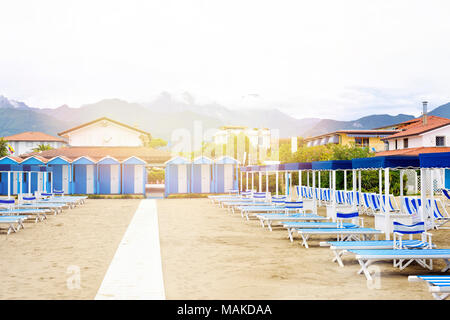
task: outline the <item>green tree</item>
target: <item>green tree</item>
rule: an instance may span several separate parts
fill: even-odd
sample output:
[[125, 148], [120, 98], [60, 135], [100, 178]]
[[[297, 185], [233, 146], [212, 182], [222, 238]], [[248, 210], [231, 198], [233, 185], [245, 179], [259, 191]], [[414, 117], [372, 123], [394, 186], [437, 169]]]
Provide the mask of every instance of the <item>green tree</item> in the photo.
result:
[[3, 139], [4, 138], [0, 138], [0, 157], [3, 157], [8, 155], [9, 154], [8, 147], [8, 141]]
[[40, 152], [53, 149], [53, 147], [52, 147], [48, 144], [39, 144], [38, 146], [32, 149], [35, 152]]
[[153, 148], [159, 148], [167, 146], [168, 142], [160, 138], [154, 138], [153, 140], [152, 138], [148, 144], [148, 147]]

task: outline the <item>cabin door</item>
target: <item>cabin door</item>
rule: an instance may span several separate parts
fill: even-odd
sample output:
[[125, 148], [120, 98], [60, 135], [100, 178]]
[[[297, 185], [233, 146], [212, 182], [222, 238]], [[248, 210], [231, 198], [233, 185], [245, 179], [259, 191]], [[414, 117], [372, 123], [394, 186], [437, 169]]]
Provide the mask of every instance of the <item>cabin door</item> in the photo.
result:
[[144, 177], [144, 173], [143, 166], [141, 165], [135, 165], [134, 168], [134, 192], [135, 194], [139, 194], [144, 193], [143, 189]]
[[204, 193], [210, 193], [211, 174], [210, 165], [206, 164], [202, 164], [201, 167], [201, 192]]
[[37, 179], [38, 181], [37, 186], [37, 190], [35, 191], [41, 192], [43, 191], [43, 187], [44, 183], [43, 182], [44, 174], [43, 172], [39, 172], [37, 175]]
[[110, 193], [113, 194], [119, 194], [119, 173], [119, 165], [111, 165], [111, 184]]
[[94, 165], [86, 165], [86, 194], [93, 194], [94, 192]]
[[187, 193], [187, 165], [178, 165], [178, 193]]
[[69, 166], [67, 165], [62, 165], [62, 189], [64, 192], [64, 194], [68, 194], [69, 192]]
[[233, 165], [231, 164], [225, 164], [224, 167], [224, 192], [228, 192], [233, 189]]
[[12, 173], [13, 189], [13, 194], [18, 194], [18, 174], [15, 172]]

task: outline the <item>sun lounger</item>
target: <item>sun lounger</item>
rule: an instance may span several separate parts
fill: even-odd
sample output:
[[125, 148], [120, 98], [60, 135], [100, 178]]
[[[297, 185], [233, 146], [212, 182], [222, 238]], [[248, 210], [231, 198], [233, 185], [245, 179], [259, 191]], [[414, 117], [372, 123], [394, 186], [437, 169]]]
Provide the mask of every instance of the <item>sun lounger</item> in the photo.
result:
[[293, 214], [277, 213], [279, 214], [257, 214], [256, 216], [260, 221], [263, 228], [264, 228], [266, 223], [269, 230], [272, 231], [273, 222], [278, 221], [282, 224], [287, 224], [291, 222], [306, 221], [315, 221], [328, 220], [329, 218], [313, 214], [307, 214], [303, 213]]
[[25, 203], [21, 204], [17, 204], [15, 207], [19, 209], [48, 209], [54, 212], [55, 215], [62, 212], [62, 210], [64, 206], [63, 204], [49, 203], [30, 203], [26, 204]]
[[[333, 229], [340, 228], [340, 223], [336, 222], [322, 222], [318, 221], [308, 222], [301, 221], [303, 222], [296, 222], [282, 221], [283, 227], [287, 229], [288, 233], [288, 236], [291, 242], [293, 242], [293, 235], [297, 230], [306, 228], [309, 229], [322, 229], [324, 228], [329, 229]], [[341, 228], [354, 228], [358, 227], [357, 225], [349, 223], [344, 223]]]
[[[450, 221], [450, 217], [445, 207], [442, 203], [440, 199], [434, 199], [434, 205], [432, 209], [433, 214], [434, 216], [434, 220], [436, 229], [449, 229], [450, 227], [441, 227], [445, 224]], [[431, 199], [427, 199], [427, 208], [429, 209], [432, 205]]]
[[23, 223], [23, 221], [27, 219], [27, 216], [0, 216], [0, 224], [8, 225], [8, 229], [7, 234], [8, 235], [12, 232], [16, 232], [20, 230], [20, 228], [24, 228]]
[[413, 282], [417, 282], [419, 281], [427, 283], [429, 290], [432, 294], [433, 297], [437, 300], [443, 300], [450, 296], [450, 275], [420, 275], [414, 276], [408, 276], [408, 281]]
[[446, 206], [450, 206], [450, 190], [444, 189], [442, 189], [442, 193], [444, 196], [446, 200], [445, 203]]
[[[358, 272], [358, 274], [364, 273], [364, 274], [368, 280], [373, 280], [367, 267], [376, 261], [383, 260], [413, 260], [418, 262], [423, 267], [432, 270], [432, 263], [428, 264], [427, 265], [426, 260], [430, 260], [431, 262], [436, 259], [442, 259], [446, 265], [441, 271], [446, 272], [450, 267], [450, 249], [373, 249], [368, 250], [349, 250], [348, 252], [355, 254], [361, 268]], [[405, 265], [401, 269], [407, 266]]]
[[370, 228], [363, 228], [360, 227], [356, 228], [329, 228], [307, 229], [298, 229], [294, 230], [302, 237], [302, 242], [301, 244], [307, 248], [309, 247], [307, 242], [311, 236], [322, 235], [336, 236], [337, 241], [352, 241], [350, 240], [360, 241], [361, 239], [368, 240], [373, 236], [377, 237], [379, 235], [383, 234], [383, 231]]
[[23, 209], [9, 208], [5, 210], [0, 210], [0, 215], [2, 216], [23, 215], [34, 215], [35, 217], [35, 222], [42, 221], [47, 218], [46, 213], [50, 212], [50, 210], [46, 209]]
[[[392, 249], [394, 246], [394, 240], [369, 240], [367, 241], [331, 241], [321, 242], [319, 246], [329, 246], [334, 254], [333, 262], [337, 262], [342, 268], [344, 265], [342, 260], [342, 256], [349, 250], [379, 249]], [[402, 244], [407, 246], [414, 247], [420, 245], [422, 241], [420, 240], [404, 240]], [[431, 246], [435, 247], [434, 245]]]

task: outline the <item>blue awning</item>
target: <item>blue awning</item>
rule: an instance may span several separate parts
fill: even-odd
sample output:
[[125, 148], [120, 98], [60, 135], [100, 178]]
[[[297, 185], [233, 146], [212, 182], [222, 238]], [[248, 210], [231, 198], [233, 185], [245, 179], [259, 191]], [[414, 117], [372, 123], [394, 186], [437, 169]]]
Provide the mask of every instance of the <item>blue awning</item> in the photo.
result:
[[419, 154], [420, 167], [425, 168], [450, 168], [450, 152], [446, 152], [444, 153], [437, 153]]
[[420, 164], [418, 156], [378, 156], [380, 157], [362, 158], [352, 159], [352, 165], [354, 169], [371, 169], [392, 168], [396, 169], [407, 168], [419, 168]]
[[290, 171], [301, 170], [311, 170], [312, 166], [310, 162], [300, 162], [298, 163], [290, 163], [282, 164], [280, 170]]
[[312, 170], [351, 170], [352, 168], [352, 161], [350, 160], [332, 160], [328, 161], [318, 161], [312, 162]]
[[22, 167], [20, 165], [12, 164], [0, 164], [0, 170], [1, 172], [12, 171], [22, 171]]

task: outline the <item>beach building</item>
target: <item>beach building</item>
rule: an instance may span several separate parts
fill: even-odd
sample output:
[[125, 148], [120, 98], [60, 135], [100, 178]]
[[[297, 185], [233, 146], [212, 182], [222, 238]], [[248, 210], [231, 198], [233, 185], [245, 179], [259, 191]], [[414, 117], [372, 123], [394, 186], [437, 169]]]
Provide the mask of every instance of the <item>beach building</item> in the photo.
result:
[[15, 151], [10, 155], [17, 156], [33, 152], [33, 149], [38, 147], [40, 145], [48, 145], [53, 148], [60, 148], [66, 146], [67, 142], [63, 138], [55, 137], [51, 135], [41, 132], [36, 132], [30, 131], [8, 136], [2, 138], [8, 141], [8, 142]]
[[102, 117], [87, 123], [85, 123], [59, 133], [57, 134], [66, 139], [71, 147], [87, 146], [108, 147], [135, 147], [144, 146], [145, 142], [151, 140], [151, 134], [138, 128], [110, 119], [106, 117]]
[[[52, 173], [42, 181], [32, 176], [33, 185], [49, 185], [51, 189], [70, 194], [144, 194], [147, 181], [147, 167], [164, 167], [164, 162], [171, 158], [169, 152], [144, 146], [151, 140], [151, 134], [139, 129], [108, 118], [103, 117], [62, 132], [58, 134], [69, 142], [66, 146], [43, 151], [39, 153], [32, 152], [27, 154], [22, 154], [19, 162], [32, 162], [32, 164], [52, 168]], [[15, 160], [10, 157], [7, 161]]]
[[[424, 110], [421, 117], [400, 123], [393, 126], [398, 132], [388, 137], [383, 138], [385, 147], [383, 151], [378, 152], [376, 156], [390, 156], [394, 155], [413, 156], [418, 156], [419, 154], [432, 153], [450, 152], [450, 119], [427, 114], [427, 103], [424, 101]], [[435, 190], [445, 187], [450, 189], [450, 170], [442, 168], [433, 169], [434, 179], [433, 184]], [[410, 170], [408, 174], [409, 185], [418, 185], [412, 182], [417, 180], [417, 173]]]
[[397, 130], [340, 130], [312, 137], [305, 138], [304, 141], [308, 147], [322, 145], [331, 144], [348, 145], [353, 143], [357, 146], [362, 147], [367, 147], [374, 151], [380, 151], [384, 150], [384, 143], [382, 139], [390, 136], [398, 132]]

